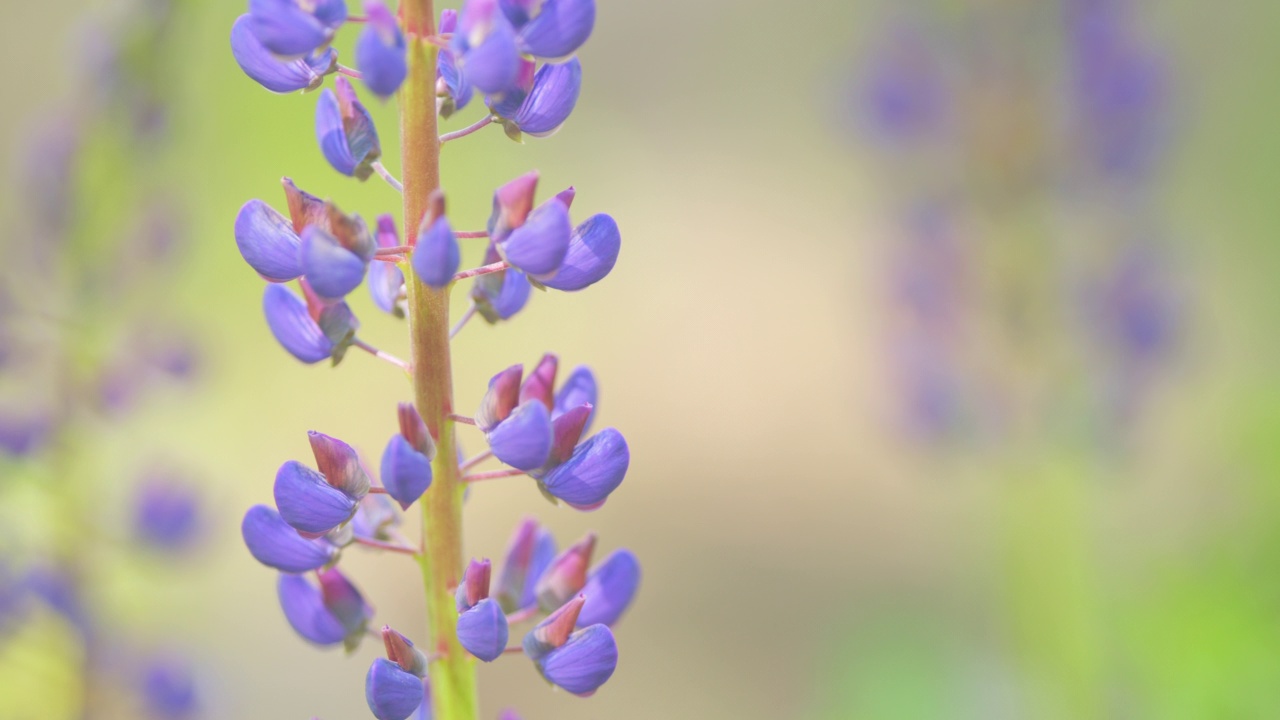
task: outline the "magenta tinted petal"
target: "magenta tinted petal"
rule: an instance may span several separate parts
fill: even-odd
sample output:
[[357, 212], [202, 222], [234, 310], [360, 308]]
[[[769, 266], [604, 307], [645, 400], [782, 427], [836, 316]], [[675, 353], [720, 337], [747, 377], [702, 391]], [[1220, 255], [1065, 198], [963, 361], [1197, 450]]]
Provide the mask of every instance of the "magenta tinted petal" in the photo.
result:
[[[376, 306], [385, 312], [402, 317], [403, 311], [399, 304], [405, 277], [396, 263], [378, 261], [370, 264], [367, 271], [367, 277], [370, 294]], [[400, 244], [394, 221], [391, 215], [383, 215], [378, 218], [378, 229], [376, 235], [377, 247], [382, 248], [396, 247]]]
[[563, 203], [553, 199], [536, 208], [529, 215], [524, 224], [512, 231], [505, 241], [498, 244], [498, 248], [510, 264], [536, 278], [553, 275], [565, 259], [571, 236], [573, 232], [568, 210]]
[[319, 577], [323, 601], [326, 607], [339, 621], [344, 629], [346, 645], [349, 649], [357, 646], [368, 630], [368, 624], [373, 614], [373, 609], [367, 604], [359, 591], [349, 579], [335, 567], [320, 572]]
[[559, 465], [571, 457], [578, 444], [593, 412], [592, 405], [582, 405], [571, 409], [555, 417], [553, 421], [553, 443], [551, 455], [549, 461], [552, 465]]
[[486, 434], [492, 453], [501, 461], [515, 468], [523, 470], [532, 470], [542, 466], [549, 456], [552, 440], [552, 429], [549, 412], [545, 406], [538, 402], [528, 402], [516, 408], [507, 418]]
[[563, 382], [556, 394], [552, 414], [553, 421], [566, 412], [574, 408], [584, 405], [592, 405], [592, 412], [583, 428], [584, 433], [589, 429], [592, 419], [598, 408], [598, 386], [593, 372], [586, 366], [578, 366]]
[[550, 410], [554, 404], [552, 396], [558, 365], [558, 357], [552, 353], [545, 353], [538, 364], [521, 385], [519, 397], [519, 403], [523, 403], [529, 400], [536, 400], [543, 403]]
[[371, 711], [378, 720], [407, 720], [418, 708], [424, 700], [423, 682], [420, 678], [402, 669], [395, 663], [384, 658], [377, 658], [373, 662], [366, 676], [366, 700]]
[[596, 9], [594, 0], [546, 0], [537, 15], [520, 28], [518, 43], [521, 51], [540, 58], [555, 59], [566, 57], [576, 51], [589, 38], [594, 26]]
[[[274, 54], [287, 57], [306, 55], [327, 42], [331, 36], [331, 27], [306, 9], [296, 0], [249, 0], [250, 29], [262, 44]], [[335, 10], [334, 2], [325, 2], [324, 8], [329, 14]], [[325, 20], [341, 22], [345, 17], [345, 11], [342, 18], [327, 17]]]
[[553, 277], [542, 281], [545, 286], [565, 291], [575, 291], [583, 289], [601, 280], [613, 269], [619, 255], [621, 238], [617, 225], [613, 218], [605, 214], [597, 214], [584, 222], [573, 232], [565, 258], [558, 271]]
[[288, 461], [281, 466], [277, 474], [274, 487], [274, 495], [281, 517], [291, 526], [301, 532], [316, 536], [323, 535], [349, 519], [354, 514], [357, 501], [326, 481], [323, 475], [295, 461]]
[[270, 330], [280, 344], [297, 359], [306, 363], [315, 363], [330, 357], [335, 345], [324, 333], [317, 322], [312, 319], [304, 302], [294, 293], [283, 285], [270, 284], [266, 288], [263, 299], [263, 308]]
[[373, 93], [385, 98], [395, 93], [407, 75], [406, 48], [405, 39], [394, 16], [380, 0], [370, 0], [365, 3], [367, 21], [356, 42], [355, 51], [356, 64], [363, 76], [364, 83]]
[[505, 369], [492, 377], [475, 417], [478, 427], [486, 433], [507, 418], [519, 403], [519, 395], [524, 366], [517, 364]]
[[460, 264], [460, 249], [447, 218], [439, 217], [419, 235], [411, 260], [412, 267], [420, 279], [429, 286], [437, 289], [445, 287], [450, 283]]
[[334, 81], [337, 92], [327, 89], [322, 91], [317, 101], [315, 122], [316, 136], [325, 157], [338, 172], [364, 180], [372, 173], [372, 164], [380, 155], [380, 147], [375, 127], [369, 113], [355, 98], [353, 89], [345, 78], [339, 77]]
[[281, 517], [280, 513], [265, 505], [256, 505], [247, 512], [242, 523], [242, 536], [251, 554], [261, 563], [286, 573], [301, 573], [319, 568], [333, 560], [337, 554], [337, 550], [332, 544], [322, 540], [310, 540], [303, 537]]
[[569, 460], [551, 470], [541, 481], [546, 490], [554, 496], [579, 509], [588, 509], [599, 505], [620, 485], [624, 478], [629, 464], [629, 450], [623, 435], [613, 428], [607, 428], [580, 445]]
[[575, 58], [563, 64], [546, 64], [536, 74], [531, 92], [524, 99], [513, 119], [522, 132], [537, 137], [544, 137], [556, 131], [567, 119], [576, 105], [581, 85], [581, 66], [579, 61]]
[[468, 652], [485, 662], [491, 662], [501, 656], [506, 647], [509, 634], [509, 629], [506, 617], [502, 609], [493, 598], [481, 599], [475, 606], [459, 615], [457, 626], [458, 640]]
[[581, 540], [571, 546], [554, 558], [538, 580], [534, 590], [539, 607], [547, 611], [555, 610], [574, 598], [585, 585], [588, 570], [597, 540], [594, 534], [589, 533]]
[[628, 608], [637, 592], [640, 580], [640, 566], [635, 555], [629, 550], [621, 549], [614, 552], [594, 569], [588, 577], [586, 584], [580, 592], [587, 599], [577, 621], [578, 628], [598, 624], [612, 626]]
[[508, 613], [533, 605], [535, 601], [534, 588], [536, 583], [558, 552], [553, 536], [534, 519], [530, 518], [523, 521], [510, 542], [493, 594]]
[[400, 504], [403, 509], [407, 509], [414, 502], [429, 488], [433, 478], [431, 463], [426, 456], [414, 449], [402, 435], [397, 434], [392, 436], [384, 451], [381, 462], [381, 477], [388, 494]]
[[361, 463], [357, 451], [350, 445], [334, 437], [314, 431], [308, 431], [308, 438], [318, 469], [328, 483], [356, 500], [363, 498], [368, 493], [371, 482]]
[[286, 574], [281, 573], [277, 588], [279, 601], [286, 618], [293, 629], [306, 640], [319, 645], [333, 645], [342, 642], [346, 635], [346, 631], [338, 618], [325, 606], [321, 590], [302, 575]]
[[504, 118], [510, 118], [514, 117], [534, 86], [536, 64], [533, 60], [521, 58], [519, 62], [516, 78], [511, 87], [500, 93], [489, 96], [486, 100], [492, 113]]
[[606, 625], [593, 625], [572, 635], [566, 644], [550, 652], [537, 662], [540, 671], [547, 680], [573, 694], [583, 696], [591, 695], [610, 678], [616, 668], [618, 657], [617, 645], [612, 633]]
[[257, 38], [250, 29], [249, 15], [241, 15], [233, 25], [231, 35], [231, 49], [238, 64], [248, 76], [270, 91], [278, 93], [287, 93], [317, 88], [322, 80], [322, 76], [330, 71], [336, 61], [336, 53], [331, 48], [318, 55], [304, 59], [282, 60], [271, 53]]
[[245, 204], [238, 213], [235, 223], [235, 239], [240, 252], [247, 263], [265, 279], [272, 282], [286, 282], [301, 276], [302, 270], [299, 255], [300, 239], [294, 232], [291, 221], [263, 201], [255, 199]]
[[316, 226], [309, 226], [303, 230], [299, 254], [304, 272], [311, 287], [320, 296], [333, 299], [344, 297], [353, 290], [363, 281], [366, 268], [365, 262], [358, 256], [340, 245], [333, 236]]

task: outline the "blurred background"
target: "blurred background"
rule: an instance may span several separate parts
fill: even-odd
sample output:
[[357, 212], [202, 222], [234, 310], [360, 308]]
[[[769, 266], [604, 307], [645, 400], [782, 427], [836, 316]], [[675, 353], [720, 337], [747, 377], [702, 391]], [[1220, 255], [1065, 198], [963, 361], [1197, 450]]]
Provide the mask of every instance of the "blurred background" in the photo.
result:
[[[527, 718], [1266, 718], [1280, 716], [1280, 410], [1275, 181], [1279, 7], [1265, 2], [948, 0], [781, 3], [754, 0], [601, 2], [596, 32], [583, 51], [584, 96], [560, 134], [518, 146], [493, 130], [447, 146], [442, 173], [457, 227], [481, 227], [495, 185], [537, 167], [546, 189], [576, 185], [575, 218], [606, 211], [618, 218], [625, 244], [616, 272], [584, 294], [540, 294], [509, 324], [468, 326], [454, 346], [458, 407], [474, 407], [495, 371], [554, 350], [568, 364], [590, 363], [602, 380], [602, 422], [625, 432], [634, 456], [627, 480], [606, 508], [586, 514], [547, 505], [528, 482], [485, 484], [466, 506], [468, 553], [499, 558], [518, 519], [535, 514], [565, 544], [595, 528], [603, 551], [629, 546], [645, 566], [639, 599], [619, 626], [620, 670], [590, 701], [549, 690], [526, 661], [481, 667], [482, 716], [515, 706]], [[0, 320], [0, 719], [79, 717], [86, 698], [96, 717], [364, 718], [363, 676], [376, 642], [349, 657], [308, 647], [281, 618], [273, 575], [250, 558], [237, 532], [245, 508], [269, 500], [276, 466], [309, 454], [305, 430], [321, 430], [376, 455], [408, 388], [395, 370], [357, 353], [337, 368], [300, 365], [275, 344], [260, 314], [261, 281], [240, 259], [230, 230], [239, 206], [257, 196], [281, 208], [280, 176], [367, 217], [399, 208], [392, 189], [336, 175], [315, 147], [313, 95], [272, 96], [240, 73], [226, 41], [242, 2], [66, 0], [8, 6], [0, 35], [8, 81], [0, 121], [4, 190]], [[345, 564], [386, 623], [423, 637], [421, 581], [409, 560], [352, 553]], [[405, 327], [357, 291], [352, 302], [368, 342], [406, 357]], [[395, 106], [370, 101], [390, 170], [399, 175]]]

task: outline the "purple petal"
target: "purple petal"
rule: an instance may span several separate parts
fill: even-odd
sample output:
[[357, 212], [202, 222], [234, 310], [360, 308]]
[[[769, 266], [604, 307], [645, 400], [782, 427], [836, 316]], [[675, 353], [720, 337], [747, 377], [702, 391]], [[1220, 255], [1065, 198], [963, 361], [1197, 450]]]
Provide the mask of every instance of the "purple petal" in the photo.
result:
[[585, 585], [589, 568], [597, 539], [594, 533], [588, 533], [585, 537], [572, 545], [553, 559], [536, 583], [535, 592], [538, 605], [544, 610], [550, 611], [560, 607], [577, 595]]
[[620, 248], [621, 237], [616, 222], [608, 214], [598, 214], [589, 218], [574, 231], [564, 260], [555, 275], [540, 282], [548, 287], [564, 291], [575, 291], [583, 289], [599, 281], [609, 274], [616, 263]]
[[419, 235], [410, 263], [418, 277], [429, 286], [437, 289], [445, 287], [450, 283], [460, 264], [460, 249], [447, 218], [439, 217]]
[[395, 503], [385, 494], [371, 494], [361, 500], [356, 513], [351, 520], [351, 528], [355, 536], [373, 539], [386, 540], [389, 534], [387, 531], [399, 525], [401, 520], [399, 513], [395, 509]]
[[308, 282], [318, 295], [325, 298], [335, 299], [343, 297], [352, 291], [363, 281], [366, 268], [365, 262], [358, 256], [340, 245], [332, 235], [314, 225], [303, 230], [299, 255]]
[[532, 90], [534, 85], [536, 63], [532, 60], [521, 58], [515, 80], [509, 88], [500, 93], [489, 96], [486, 101], [492, 113], [504, 118], [511, 118], [518, 112], [522, 104]]
[[539, 402], [528, 402], [516, 408], [509, 417], [485, 435], [492, 451], [499, 460], [513, 467], [523, 470], [532, 470], [542, 466], [548, 458], [552, 442], [552, 429], [548, 409]]
[[[331, 36], [331, 29], [317, 17], [303, 8], [297, 0], [250, 0], [249, 5], [250, 28], [257, 39], [271, 52], [277, 55], [289, 57], [306, 55], [327, 42]], [[333, 12], [332, 3], [326, 3], [326, 11]]]
[[492, 377], [475, 417], [478, 427], [483, 431], [487, 432], [506, 419], [519, 403], [519, 394], [523, 372], [523, 365], [517, 364], [505, 369]]
[[506, 617], [502, 609], [493, 598], [486, 598], [479, 601], [475, 606], [459, 615], [457, 626], [458, 640], [467, 651], [484, 662], [491, 662], [501, 656], [506, 647], [509, 635], [509, 629]]
[[559, 465], [570, 458], [583, 434], [586, 426], [593, 412], [592, 405], [582, 405], [562, 413], [553, 419], [553, 444], [549, 462], [553, 465]]
[[281, 466], [277, 474], [274, 487], [274, 495], [280, 515], [289, 525], [301, 532], [316, 536], [323, 535], [349, 519], [354, 514], [357, 500], [328, 483], [323, 475], [295, 461], [288, 461]]
[[536, 539], [532, 556], [530, 560], [519, 607], [523, 608], [535, 605], [537, 601], [537, 584], [558, 555], [558, 547], [553, 536], [545, 529], [541, 529]]
[[348, 649], [354, 649], [366, 634], [373, 611], [353, 583], [335, 567], [319, 572], [319, 578], [323, 600], [327, 609], [338, 619], [345, 631], [345, 639]]
[[553, 199], [544, 203], [532, 211], [524, 224], [512, 231], [505, 241], [497, 246], [510, 264], [536, 278], [553, 275], [565, 259], [571, 236], [573, 232], [568, 209], [558, 200]]
[[514, 29], [492, 0], [470, 0], [463, 9], [451, 49], [457, 54], [465, 77], [477, 88], [486, 93], [498, 93], [509, 89], [515, 82], [520, 65]]
[[592, 406], [592, 412], [583, 428], [584, 434], [589, 428], [592, 420], [598, 409], [598, 386], [594, 375], [588, 366], [579, 366], [564, 380], [556, 394], [552, 412], [553, 421], [566, 412], [574, 408], [588, 404]]
[[256, 505], [247, 512], [242, 523], [242, 535], [245, 543], [252, 555], [263, 564], [287, 573], [301, 573], [316, 569], [332, 561], [337, 556], [337, 549], [325, 540], [309, 540], [299, 535], [295, 529], [285, 522], [279, 513], [265, 505]]
[[356, 65], [362, 74], [365, 85], [378, 96], [385, 98], [395, 94], [407, 74], [406, 49], [405, 39], [395, 18], [380, 0], [370, 0], [365, 3], [367, 21], [357, 40], [355, 48]]
[[514, 612], [533, 603], [533, 588], [538, 578], [557, 553], [554, 538], [531, 517], [521, 523], [509, 544], [493, 594], [507, 612]]
[[488, 322], [493, 323], [510, 318], [520, 311], [527, 303], [533, 288], [525, 274], [514, 269], [502, 272], [485, 275], [477, 279], [472, 291], [472, 298], [477, 304], [479, 310]]
[[249, 15], [242, 15], [234, 22], [231, 34], [231, 46], [234, 57], [241, 68], [248, 76], [270, 91], [278, 93], [287, 93], [318, 88], [324, 75], [332, 70], [336, 62], [336, 52], [331, 48], [318, 55], [304, 59], [282, 60], [273, 55], [257, 38], [250, 29]]
[[342, 622], [325, 606], [321, 590], [301, 575], [287, 574], [282, 573], [279, 578], [277, 589], [278, 598], [286, 618], [293, 629], [307, 641], [320, 645], [332, 645], [342, 642], [347, 634]]
[[406, 510], [414, 502], [429, 488], [433, 477], [431, 463], [425, 455], [419, 452], [400, 434], [395, 434], [389, 441], [383, 454], [381, 462], [381, 480], [389, 495], [393, 498]]
[[269, 284], [264, 291], [263, 307], [269, 328], [279, 343], [293, 356], [304, 363], [315, 363], [330, 357], [335, 344], [327, 337], [316, 321], [312, 319], [304, 302], [294, 293], [283, 285]]
[[[404, 313], [399, 304], [400, 296], [404, 283], [404, 276], [396, 263], [378, 261], [371, 263], [367, 271], [368, 286], [375, 305], [385, 312], [402, 317]], [[379, 217], [376, 236], [377, 246], [381, 248], [395, 247], [400, 244], [393, 217], [388, 214]]]
[[523, 403], [529, 400], [536, 400], [543, 403], [550, 410], [553, 405], [552, 396], [558, 365], [558, 357], [552, 353], [546, 353], [520, 387], [518, 402]]
[[317, 100], [315, 124], [316, 136], [324, 155], [330, 164], [340, 173], [363, 180], [368, 178], [372, 172], [372, 164], [380, 155], [380, 147], [375, 127], [369, 113], [355, 98], [354, 92], [346, 78], [338, 77], [335, 81], [336, 91], [325, 89]]
[[550, 494], [579, 509], [591, 509], [602, 503], [623, 482], [629, 463], [629, 450], [623, 436], [614, 428], [607, 428], [580, 445], [569, 460], [551, 470], [540, 481]]
[[300, 240], [288, 219], [261, 200], [255, 199], [245, 204], [238, 213], [235, 223], [235, 239], [240, 252], [247, 263], [265, 279], [272, 282], [286, 282], [294, 279], [302, 274], [299, 252]]
[[515, 124], [525, 133], [537, 137], [544, 137], [553, 133], [564, 123], [575, 107], [581, 86], [581, 64], [575, 57], [565, 64], [546, 64], [538, 71], [531, 91], [520, 106], [514, 117]]
[[542, 5], [540, 12], [521, 28], [518, 39], [519, 48], [524, 53], [551, 60], [567, 57], [578, 49], [587, 39], [593, 30], [595, 19], [595, 0], [546, 0]]
[[366, 678], [366, 700], [371, 711], [378, 720], [405, 720], [417, 710], [424, 698], [423, 680], [405, 671], [393, 662], [384, 658], [378, 658], [373, 661]]
[[547, 680], [573, 694], [583, 696], [591, 695], [610, 678], [616, 668], [618, 657], [617, 645], [612, 633], [606, 625], [593, 625], [574, 634], [565, 645], [550, 652], [537, 663], [540, 671]]
[[586, 602], [577, 622], [578, 628], [599, 624], [613, 626], [633, 601], [640, 582], [640, 566], [634, 554], [625, 548], [614, 552], [593, 570], [581, 592]]

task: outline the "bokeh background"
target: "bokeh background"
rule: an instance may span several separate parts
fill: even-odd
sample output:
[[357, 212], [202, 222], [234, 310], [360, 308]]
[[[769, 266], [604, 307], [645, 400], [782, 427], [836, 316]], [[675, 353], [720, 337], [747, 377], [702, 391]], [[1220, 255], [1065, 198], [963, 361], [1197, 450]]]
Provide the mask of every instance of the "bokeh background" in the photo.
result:
[[[480, 670], [484, 717], [514, 706], [527, 718], [1264, 718], [1280, 716], [1280, 429], [1276, 170], [1280, 7], [1267, 3], [976, 0], [782, 3], [753, 0], [601, 2], [596, 33], [583, 51], [584, 97], [559, 135], [517, 146], [493, 130], [448, 146], [442, 167], [455, 226], [482, 226], [495, 184], [537, 167], [547, 188], [576, 185], [575, 217], [609, 211], [622, 225], [625, 249], [611, 278], [583, 294], [541, 294], [508, 325], [467, 327], [455, 345], [458, 406], [473, 407], [494, 371], [555, 350], [567, 364], [590, 363], [603, 381], [602, 421], [624, 431], [634, 454], [628, 479], [606, 508], [586, 515], [547, 505], [529, 483], [477, 487], [466, 508], [469, 553], [498, 558], [519, 518], [534, 513], [564, 542], [599, 529], [603, 550], [630, 546], [645, 563], [641, 597], [617, 630], [623, 658], [612, 681], [589, 702], [547, 689], [527, 662], [509, 659]], [[132, 413], [91, 413], [79, 423], [74, 462], [23, 452], [0, 461], [0, 516], [11, 570], [35, 563], [40, 542], [59, 542], [85, 559], [83, 600], [124, 642], [179, 649], [193, 661], [201, 718], [367, 718], [362, 687], [375, 642], [351, 656], [311, 649], [282, 621], [271, 572], [253, 562], [238, 538], [242, 510], [267, 499], [276, 466], [309, 455], [304, 430], [323, 430], [376, 455], [408, 390], [395, 370], [355, 353], [338, 368], [300, 366], [274, 343], [260, 314], [261, 280], [241, 262], [230, 229], [239, 206], [257, 196], [281, 207], [280, 176], [368, 217], [399, 208], [393, 190], [336, 175], [313, 140], [314, 95], [272, 96], [241, 74], [226, 40], [241, 3], [176, 0], [154, 80], [163, 88], [164, 132], [93, 163], [86, 199], [127, 228], [124, 168], [148, 167], [143, 191], [176, 211], [175, 257], [127, 281], [130, 294], [39, 317], [40, 303], [12, 303], [5, 321], [36, 337], [65, 338], [129, 321], [198, 346], [193, 379], [166, 386]], [[31, 291], [11, 270], [43, 237], [32, 191], [47, 158], [34, 139], [85, 102], [103, 57], [94, 50], [131, 6], [115, 0], [9, 4], [0, 37], [7, 82], [0, 115], [6, 298]], [[36, 606], [0, 625], [0, 718], [77, 717], [83, 656], [64, 614]], [[77, 519], [128, 528], [128, 486], [157, 457], [182, 471], [201, 497], [201, 539], [177, 558], [135, 557]], [[385, 622], [422, 637], [421, 580], [408, 560], [353, 554], [347, 565]], [[0, 407], [6, 422], [31, 417], [59, 381], [22, 362], [5, 365]], [[368, 342], [406, 356], [404, 328], [357, 291], [353, 304]], [[390, 170], [399, 173], [393, 105], [373, 104]], [[96, 717], [138, 717], [124, 690], [96, 690]], [[6, 333], [6, 355], [25, 347]]]

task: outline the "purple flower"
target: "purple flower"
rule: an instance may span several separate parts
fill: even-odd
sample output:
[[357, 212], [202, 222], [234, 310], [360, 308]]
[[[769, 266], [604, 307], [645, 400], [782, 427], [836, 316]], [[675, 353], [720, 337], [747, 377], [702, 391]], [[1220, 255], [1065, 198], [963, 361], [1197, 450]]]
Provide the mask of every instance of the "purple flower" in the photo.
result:
[[41, 415], [18, 417], [0, 415], [0, 452], [17, 457], [24, 457], [36, 454], [43, 449], [49, 440], [54, 427], [53, 419], [47, 415]]
[[563, 64], [547, 64], [538, 70], [533, 79], [531, 88], [518, 103], [513, 111], [504, 105], [502, 113], [496, 105], [493, 110], [501, 116], [509, 119], [514, 126], [524, 133], [536, 137], [546, 137], [556, 132], [572, 112], [578, 99], [581, 83], [581, 63], [575, 58]]
[[540, 526], [535, 519], [529, 518], [522, 522], [510, 544], [493, 594], [505, 611], [510, 612], [533, 606], [536, 602], [535, 588], [538, 581], [557, 555], [557, 546], [550, 532]]
[[488, 224], [488, 229], [491, 237], [495, 242], [504, 239], [514, 229], [523, 225], [533, 207], [539, 175], [535, 169], [506, 183], [495, 190], [492, 206], [492, 212]]
[[[381, 310], [399, 317], [404, 317], [405, 311], [402, 305], [404, 280], [403, 273], [395, 262], [372, 262], [367, 271], [368, 286], [375, 305]], [[378, 248], [397, 247], [400, 243], [394, 219], [391, 215], [385, 214], [378, 218], [376, 238]]]
[[345, 303], [326, 304], [318, 300], [308, 304], [283, 285], [270, 284], [264, 291], [263, 308], [269, 328], [279, 343], [298, 360], [307, 363], [315, 363], [330, 357], [338, 360], [353, 338], [359, 324]]
[[503, 654], [509, 637], [509, 627], [505, 614], [497, 601], [491, 598], [483, 598], [473, 606], [460, 614], [457, 623], [457, 632], [458, 640], [467, 651], [484, 662], [491, 662]]
[[523, 470], [532, 470], [540, 467], [546, 462], [550, 452], [553, 438], [549, 411], [542, 403], [534, 401], [521, 404], [506, 418], [485, 435], [495, 457], [513, 467]]
[[134, 526], [139, 538], [159, 549], [174, 550], [189, 547], [199, 535], [199, 496], [192, 487], [168, 477], [154, 476], [143, 481], [136, 490], [134, 510]]
[[428, 659], [408, 638], [388, 626], [383, 625], [381, 632], [387, 657], [403, 671], [419, 677], [425, 677], [427, 672]]
[[456, 237], [446, 217], [440, 215], [420, 232], [411, 260], [412, 267], [420, 279], [430, 287], [438, 289], [445, 287], [451, 282], [460, 265], [460, 251]]
[[935, 52], [936, 40], [915, 27], [902, 27], [888, 34], [885, 43], [868, 62], [869, 73], [863, 82], [857, 101], [872, 130], [890, 140], [907, 141], [914, 140], [936, 130], [943, 118], [948, 100], [946, 82], [940, 60]]
[[245, 261], [265, 279], [271, 282], [285, 282], [295, 279], [303, 274], [302, 262], [299, 257], [300, 239], [289, 220], [263, 201], [255, 199], [246, 203], [238, 213], [235, 223], [235, 237], [237, 245]]
[[[527, 303], [532, 290], [532, 286], [525, 274], [516, 270], [507, 270], [502, 272], [484, 275], [477, 278], [471, 292], [471, 297], [481, 314], [488, 322], [493, 323], [509, 319], [521, 310]], [[499, 260], [495, 250], [491, 259], [486, 258], [486, 265]]]
[[566, 644], [573, 632], [578, 618], [585, 602], [585, 597], [577, 596], [555, 609], [526, 635], [522, 642], [523, 651], [530, 659], [537, 661], [546, 656], [549, 652]]
[[552, 450], [548, 462], [548, 466], [556, 466], [570, 459], [578, 444], [588, 423], [594, 412], [593, 406], [589, 404], [584, 404], [571, 409], [561, 414], [552, 421], [553, 437]]
[[142, 679], [142, 696], [147, 709], [152, 717], [168, 720], [178, 720], [195, 716], [198, 708], [197, 697], [193, 675], [186, 663], [170, 657], [152, 659], [145, 668]]
[[515, 82], [520, 63], [519, 53], [517, 49], [515, 32], [507, 18], [498, 7], [497, 0], [468, 0], [462, 8], [450, 48], [468, 81], [484, 93], [496, 93], [505, 91]]
[[401, 519], [400, 515], [395, 509], [395, 503], [385, 494], [377, 494], [371, 493], [361, 500], [350, 524], [354, 536], [384, 541], [390, 539], [392, 530], [400, 525]]
[[337, 63], [337, 52], [331, 48], [301, 59], [283, 60], [272, 54], [257, 38], [250, 29], [250, 19], [248, 15], [242, 15], [234, 22], [231, 34], [231, 46], [234, 57], [245, 74], [268, 90], [277, 93], [285, 93], [317, 89], [323, 82], [324, 76], [334, 71]]
[[363, 281], [367, 265], [366, 261], [340, 244], [336, 238], [317, 226], [305, 227], [302, 233], [299, 254], [303, 270], [308, 282], [318, 295], [324, 298], [335, 299], [344, 297], [353, 290]]
[[[465, 108], [472, 98], [473, 88], [459, 68], [455, 54], [450, 48], [442, 48], [438, 55], [437, 78], [444, 83], [444, 88], [437, 87], [437, 95], [447, 93], [441, 106], [440, 113], [443, 118], [448, 118], [455, 112]], [[454, 33], [457, 25], [457, 11], [452, 9], [443, 9], [441, 13], [439, 28], [441, 34]]]
[[547, 471], [531, 473], [538, 478], [542, 488], [551, 495], [564, 501], [571, 506], [583, 510], [595, 509], [603, 504], [611, 492], [619, 486], [624, 478], [629, 464], [629, 449], [623, 436], [614, 428], [607, 428], [578, 446], [569, 459]]
[[629, 550], [621, 549], [614, 552], [593, 569], [581, 591], [586, 602], [576, 624], [579, 628], [597, 624], [613, 626], [629, 606], [637, 592], [640, 580], [640, 568], [637, 557]]
[[515, 0], [503, 0], [503, 8], [511, 22], [519, 29], [517, 41], [520, 50], [530, 55], [551, 60], [567, 57], [576, 51], [588, 38], [593, 30], [595, 19], [595, 0], [544, 0], [537, 14], [530, 17], [527, 10], [534, 4]]
[[295, 461], [288, 461], [281, 466], [277, 473], [274, 488], [274, 496], [282, 518], [301, 533], [313, 538], [322, 536], [351, 518], [354, 513], [359, 499], [328, 483], [325, 476]]
[[617, 666], [618, 654], [616, 642], [611, 631], [604, 625], [592, 625], [571, 635], [565, 644], [551, 651], [536, 661], [537, 668], [547, 680], [573, 694], [583, 697], [590, 696], [611, 677]]
[[347, 632], [341, 621], [325, 604], [321, 589], [309, 581], [305, 576], [282, 573], [279, 577], [277, 588], [278, 598], [286, 619], [296, 632], [306, 640], [318, 645], [336, 645], [345, 639]]
[[294, 232], [299, 235], [304, 228], [310, 225], [317, 225], [329, 231], [331, 227], [330, 219], [330, 209], [332, 204], [302, 190], [289, 178], [285, 177], [282, 182], [286, 197], [290, 218], [293, 222]]
[[597, 539], [594, 533], [588, 533], [585, 537], [555, 557], [536, 583], [535, 594], [539, 607], [546, 611], [550, 611], [560, 607], [578, 594], [586, 584], [588, 570]]
[[373, 172], [373, 164], [381, 155], [380, 145], [372, 117], [359, 101], [353, 88], [345, 77], [337, 76], [334, 82], [334, 90], [324, 89], [317, 102], [315, 124], [317, 139], [325, 157], [334, 169], [347, 176], [353, 176], [360, 180], [366, 180]]
[[402, 509], [406, 509], [428, 489], [433, 479], [433, 473], [431, 463], [427, 456], [415, 449], [403, 435], [397, 434], [392, 436], [383, 453], [381, 463], [381, 479], [387, 493], [399, 503]]
[[554, 276], [540, 281], [548, 287], [564, 291], [575, 291], [583, 289], [603, 279], [613, 269], [619, 255], [621, 238], [616, 222], [608, 214], [598, 214], [589, 218], [573, 231], [563, 262]]
[[303, 537], [283, 519], [280, 513], [265, 505], [256, 505], [247, 512], [242, 523], [242, 536], [251, 554], [260, 562], [283, 572], [300, 573], [317, 569], [337, 558], [337, 548], [325, 540], [312, 540]]
[[546, 406], [549, 410], [553, 409], [553, 394], [556, 374], [558, 369], [558, 357], [552, 353], [545, 353], [535, 368], [520, 386], [518, 401], [521, 404], [531, 400], [539, 401]]
[[346, 19], [346, 0], [249, 0], [249, 26], [253, 34], [270, 52], [283, 57], [293, 57], [307, 55], [331, 40], [335, 31]]
[[368, 493], [371, 483], [368, 475], [361, 464], [356, 450], [346, 443], [330, 436], [314, 431], [308, 431], [308, 439], [319, 470], [329, 484], [358, 500]]
[[367, 21], [357, 40], [355, 48], [356, 65], [362, 74], [365, 85], [378, 96], [385, 98], [395, 93], [407, 75], [406, 48], [405, 39], [394, 16], [380, 0], [366, 0], [365, 7]]
[[556, 393], [552, 413], [553, 422], [569, 410], [585, 405], [591, 405], [593, 409], [582, 429], [583, 433], [587, 430], [598, 406], [598, 386], [593, 372], [586, 366], [578, 366], [561, 385]]
[[523, 224], [516, 228], [504, 239], [494, 244], [507, 262], [537, 279], [542, 280], [553, 277], [565, 258], [573, 230], [568, 209], [562, 202], [554, 198], [534, 209]]
[[384, 658], [378, 658], [373, 661], [366, 677], [366, 700], [371, 711], [378, 720], [406, 720], [419, 708], [425, 697], [422, 679], [404, 670], [395, 663]]
[[455, 591], [455, 604], [459, 613], [464, 612], [470, 609], [489, 596], [490, 581], [492, 568], [489, 559], [478, 560], [472, 559], [464, 571], [464, 578]]
[[348, 650], [354, 649], [364, 637], [373, 614], [373, 608], [368, 605], [355, 585], [335, 567], [322, 571], [318, 575], [324, 605], [341, 624], [345, 632], [345, 644]]

